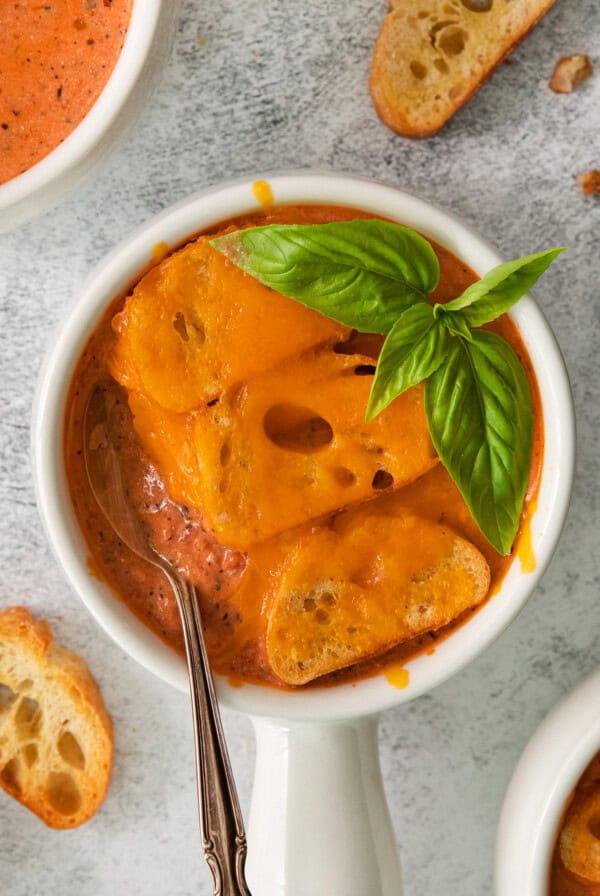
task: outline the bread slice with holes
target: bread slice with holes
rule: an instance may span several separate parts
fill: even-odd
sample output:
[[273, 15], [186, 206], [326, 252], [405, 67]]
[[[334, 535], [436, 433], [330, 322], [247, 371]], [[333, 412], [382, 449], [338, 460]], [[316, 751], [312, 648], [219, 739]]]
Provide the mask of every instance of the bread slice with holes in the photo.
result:
[[384, 653], [396, 645], [427, 632], [440, 629], [483, 601], [490, 587], [490, 567], [476, 547], [444, 526], [398, 510], [381, 499], [337, 516], [331, 525], [317, 528], [300, 536], [281, 567], [278, 587], [271, 603], [267, 626], [266, 649], [270, 667], [281, 680], [290, 685], [302, 685], [318, 677]]
[[370, 81], [370, 92], [378, 114], [391, 129], [406, 137], [431, 137], [475, 93], [503, 60], [537, 23], [553, 4], [554, 0], [390, 0], [390, 9], [375, 46]]
[[194, 421], [194, 442], [196, 457], [197, 505], [223, 545], [242, 550], [259, 541], [342, 508], [401, 487], [420, 477], [439, 463], [429, 432], [423, 405], [423, 388], [419, 385], [404, 392], [371, 422], [365, 423], [365, 412], [374, 372], [373, 360], [365, 356], [340, 354], [322, 347], [250, 380], [242, 389], [229, 390], [216, 405]]
[[52, 828], [72, 828], [85, 822], [95, 813], [103, 801], [109, 784], [113, 752], [112, 723], [97, 685], [83, 660], [55, 642], [48, 622], [34, 620], [25, 607], [12, 607], [0, 611], [0, 786]]
[[247, 379], [316, 344], [334, 344], [349, 334], [347, 328], [259, 283], [210, 246], [208, 237], [204, 236], [167, 258], [142, 278], [112, 322], [116, 338], [109, 362], [111, 373], [126, 389], [143, 393], [167, 411], [186, 413], [205, 406], [234, 384]]

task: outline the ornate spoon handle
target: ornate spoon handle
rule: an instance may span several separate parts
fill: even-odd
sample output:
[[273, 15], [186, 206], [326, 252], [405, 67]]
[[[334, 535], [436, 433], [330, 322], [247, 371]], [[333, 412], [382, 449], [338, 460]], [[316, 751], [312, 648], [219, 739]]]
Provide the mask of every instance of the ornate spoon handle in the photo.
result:
[[228, 756], [211, 673], [205, 648], [201, 618], [194, 586], [164, 570], [177, 597], [182, 622], [191, 687], [196, 751], [196, 765], [202, 840], [206, 859], [214, 878], [214, 896], [252, 896], [246, 884], [244, 871], [247, 849], [247, 844], [242, 817]]

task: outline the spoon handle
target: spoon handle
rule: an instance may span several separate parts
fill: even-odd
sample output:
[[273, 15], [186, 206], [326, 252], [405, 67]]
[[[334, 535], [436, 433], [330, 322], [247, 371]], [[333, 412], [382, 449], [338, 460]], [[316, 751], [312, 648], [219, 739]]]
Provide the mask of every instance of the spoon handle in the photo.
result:
[[193, 585], [165, 571], [178, 601], [183, 630], [191, 686], [196, 753], [196, 765], [202, 841], [206, 859], [213, 875], [215, 896], [251, 896], [245, 880], [244, 870], [247, 850], [247, 845], [243, 822], [225, 742], [212, 676], [207, 657], [197, 596]]

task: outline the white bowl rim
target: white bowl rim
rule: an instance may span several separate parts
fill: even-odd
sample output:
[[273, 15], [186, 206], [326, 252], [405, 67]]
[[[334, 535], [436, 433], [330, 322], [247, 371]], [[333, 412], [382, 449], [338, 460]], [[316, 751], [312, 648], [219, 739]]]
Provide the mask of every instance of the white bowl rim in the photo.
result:
[[496, 896], [513, 896], [517, 893], [527, 896], [548, 896], [550, 864], [560, 821], [567, 800], [587, 766], [600, 749], [600, 668], [580, 683], [550, 712], [539, 726], [526, 747], [515, 769], [503, 803], [497, 834], [496, 851]]
[[164, 0], [133, 0], [127, 35], [116, 63], [97, 100], [81, 121], [59, 145], [34, 165], [0, 186], [0, 210], [12, 208], [58, 179], [70, 169], [74, 169], [102, 139], [111, 127], [134, 88], [148, 56], [160, 18], [160, 13]]
[[[71, 584], [100, 625], [130, 655], [161, 678], [182, 690], [189, 689], [184, 662], [145, 628], [103, 584], [90, 578], [85, 559], [87, 552], [71, 509], [62, 460], [62, 426], [65, 395], [72, 371], [86, 340], [109, 302], [148, 264], [154, 245], [165, 242], [172, 249], [192, 235], [228, 219], [262, 209], [251, 188], [258, 179], [270, 183], [276, 204], [331, 204], [362, 209], [409, 224], [454, 252], [481, 275], [502, 261], [498, 254], [459, 218], [406, 191], [365, 178], [324, 172], [264, 173], [240, 178], [194, 194], [151, 219], [112, 251], [89, 276], [55, 336], [40, 375], [34, 408], [32, 434], [37, 501], [52, 547]], [[292, 693], [248, 684], [236, 689], [221, 677], [216, 678], [219, 696], [226, 705], [246, 712], [295, 720], [345, 718], [371, 714], [414, 698], [450, 677], [475, 657], [508, 626], [537, 584], [555, 549], [568, 507], [573, 474], [575, 443], [574, 413], [567, 374], [556, 340], [534, 300], [527, 295], [511, 312], [534, 363], [545, 412], [546, 447], [538, 510], [531, 524], [537, 567], [526, 577], [513, 562], [498, 594], [428, 656], [420, 656], [409, 662], [410, 683], [403, 691], [392, 687], [382, 675], [330, 688], [314, 688]]]

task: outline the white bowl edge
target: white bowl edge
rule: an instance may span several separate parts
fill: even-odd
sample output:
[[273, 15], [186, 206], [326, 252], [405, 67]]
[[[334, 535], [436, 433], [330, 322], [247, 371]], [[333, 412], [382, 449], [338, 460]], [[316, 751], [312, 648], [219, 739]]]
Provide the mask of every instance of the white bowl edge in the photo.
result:
[[582, 682], [553, 709], [540, 725], [526, 747], [514, 772], [503, 803], [497, 834], [495, 868], [495, 896], [548, 896], [549, 870], [559, 823], [568, 798], [586, 767], [600, 748], [600, 669]]

